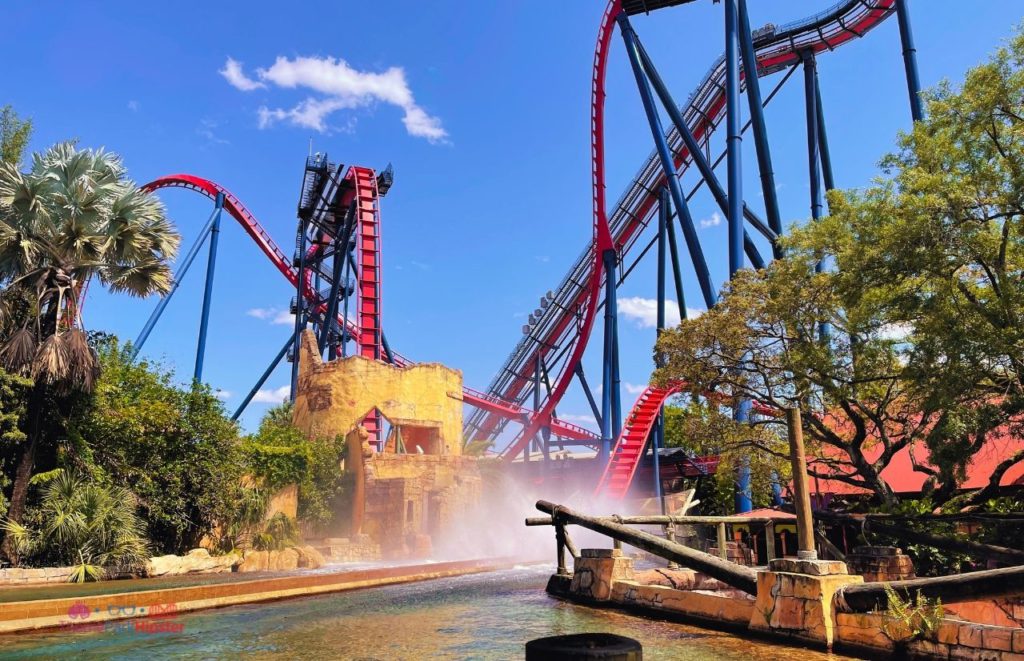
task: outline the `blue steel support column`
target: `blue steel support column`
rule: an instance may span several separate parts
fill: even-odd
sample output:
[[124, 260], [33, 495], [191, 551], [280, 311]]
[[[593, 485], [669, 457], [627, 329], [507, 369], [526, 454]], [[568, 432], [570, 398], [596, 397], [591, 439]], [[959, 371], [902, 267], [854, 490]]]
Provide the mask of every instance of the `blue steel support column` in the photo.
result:
[[224, 201], [224, 193], [219, 192], [215, 201], [215, 216], [210, 232], [210, 243], [205, 283], [194, 373], [194, 381], [201, 382], [202, 378], [209, 321], [209, 315], [212, 302], [213, 286], [221, 218]]
[[578, 362], [574, 370], [579, 380], [592, 411], [596, 422], [599, 428], [603, 428], [603, 418], [585, 376], [581, 362]]
[[[741, 161], [742, 140], [739, 97], [740, 91], [738, 41], [738, 20], [736, 0], [724, 0], [725, 10], [726, 92], [726, 100], [728, 197], [729, 201], [728, 223], [729, 267], [730, 278], [744, 266], [743, 257], [742, 176]], [[749, 462], [742, 461], [738, 469], [734, 507], [737, 513], [749, 512], [752, 508]], [[749, 421], [750, 402], [743, 399], [736, 401], [733, 418], [741, 424]]]
[[304, 313], [305, 303], [304, 299], [305, 277], [306, 237], [307, 228], [304, 221], [300, 220], [299, 225], [299, 234], [297, 242], [297, 249], [299, 253], [299, 262], [297, 274], [296, 293], [296, 307], [293, 344], [293, 358], [290, 389], [290, 400], [294, 402], [297, 389], [301, 336], [305, 326], [305, 317]]
[[170, 291], [162, 297], [132, 346], [132, 360], [136, 357], [159, 319], [174, 293], [175, 293], [202, 246], [205, 242], [206, 238], [219, 214], [219, 209], [215, 208], [193, 245], [182, 261], [179, 270], [175, 273]]
[[[776, 234], [782, 235], [782, 226], [776, 190], [771, 156], [764, 117], [762, 99], [757, 71], [757, 65], [749, 23], [746, 0], [738, 0], [740, 41], [746, 84], [747, 97], [755, 144], [768, 224]], [[774, 255], [777, 259], [782, 256], [778, 246], [773, 246]]]
[[915, 122], [923, 119], [923, 108], [920, 96], [920, 83], [916, 58], [916, 54], [909, 14], [908, 0], [896, 0], [896, 9], [909, 95], [912, 117]]
[[[640, 59], [640, 54], [634, 33], [625, 14], [621, 13], [617, 19], [630, 61], [665, 176], [671, 192], [673, 203], [679, 215], [690, 256], [694, 267], [706, 306], [711, 309], [717, 301], [717, 294], [711, 282], [711, 278], [697, 234], [688, 213], [683, 213], [686, 208], [686, 200], [675, 172], [675, 167], [654, 102]], [[739, 245], [742, 251], [742, 239]]]
[[[353, 254], [350, 250], [347, 255], [343, 278], [346, 284], [344, 291], [343, 309], [342, 316], [345, 321], [345, 325], [342, 329], [341, 340], [341, 349], [340, 353], [342, 357], [347, 357], [347, 346], [349, 337], [348, 324], [348, 313], [351, 291], [348, 285], [350, 277], [350, 273], [355, 273], [355, 259]], [[358, 279], [356, 285], [358, 288]]]
[[231, 420], [237, 420], [247, 407], [257, 392], [262, 387], [281, 361], [293, 343], [293, 338], [290, 334], [288, 338], [276, 356], [250, 391], [232, 416]]
[[[534, 388], [533, 397], [535, 412], [540, 410], [541, 402], [542, 359], [539, 352], [535, 358]], [[540, 435], [539, 440], [536, 436], [533, 440], [538, 445], [542, 455], [543, 460], [550, 460], [548, 445], [550, 438], [550, 427], [544, 424], [539, 431]]]
[[740, 92], [738, 45], [738, 30], [736, 0], [724, 0], [725, 8], [726, 101], [728, 214], [728, 248], [730, 277], [744, 267], [743, 244], [742, 188], [741, 155], [742, 141], [739, 98]]
[[616, 354], [614, 346], [616, 340], [615, 315], [617, 311], [615, 277], [616, 255], [614, 250], [609, 249], [604, 252], [603, 257], [605, 276], [604, 348], [603, 357], [601, 430], [602, 434], [602, 442], [599, 460], [603, 465], [609, 458], [612, 443], [619, 431], [613, 427], [614, 409], [616, 404], [613, 362]]
[[820, 85], [816, 69], [815, 74], [815, 91], [817, 134], [819, 146], [820, 160], [825, 192], [832, 191], [835, 187], [832, 165], [824, 117]]
[[[804, 51], [800, 54], [803, 60], [805, 91], [805, 110], [811, 206], [811, 216], [813, 220], [820, 219], [822, 210], [822, 198], [820, 189], [818, 129], [816, 61], [813, 52]], [[819, 263], [818, 267], [819, 273], [823, 265]]]
[[[657, 267], [657, 294], [656, 333], [659, 338], [665, 328], [666, 306], [666, 284], [665, 280], [666, 260], [666, 243], [670, 212], [668, 191], [663, 188], [659, 200], [658, 230]], [[652, 447], [652, 454], [655, 496], [659, 504], [660, 511], [665, 514], [665, 507], [660, 478], [660, 460], [659, 451], [664, 442], [664, 410], [660, 410], [653, 430]], [[657, 358], [658, 354], [656, 351], [656, 367], [661, 367], [662, 361]]]
[[[812, 222], [818, 220], [822, 216], [823, 205], [819, 164], [821, 158], [819, 154], [820, 147], [819, 140], [819, 95], [817, 87], [817, 76], [815, 55], [810, 51], [805, 51], [800, 54], [803, 60], [805, 89], [805, 111], [807, 127], [808, 161], [808, 168], [810, 185], [811, 213]], [[818, 329], [819, 339], [824, 343], [828, 343], [830, 336], [830, 329], [828, 323], [820, 323]], [[815, 269], [819, 274], [825, 270], [825, 263], [822, 259], [816, 265]]]
[[[728, 196], [718, 180], [707, 158], [686, 124], [682, 114], [636, 35], [632, 32], [632, 38], [643, 68], [673, 123], [682, 138], [693, 161], [724, 215], [729, 215]], [[769, 227], [744, 204], [742, 204], [742, 213], [761, 233], [774, 242], [778, 234]], [[744, 230], [744, 246], [752, 262], [759, 268], [763, 265], [763, 260], [758, 253], [755, 245]]]
[[[667, 236], [669, 244], [669, 253], [672, 266], [673, 280], [679, 314], [680, 319], [686, 319], [686, 315], [685, 298], [682, 281], [680, 258], [678, 254], [677, 242], [673, 223], [670, 217], [667, 226]], [[663, 188], [661, 194], [661, 199], [667, 201], [670, 205], [670, 194], [667, 188]]]

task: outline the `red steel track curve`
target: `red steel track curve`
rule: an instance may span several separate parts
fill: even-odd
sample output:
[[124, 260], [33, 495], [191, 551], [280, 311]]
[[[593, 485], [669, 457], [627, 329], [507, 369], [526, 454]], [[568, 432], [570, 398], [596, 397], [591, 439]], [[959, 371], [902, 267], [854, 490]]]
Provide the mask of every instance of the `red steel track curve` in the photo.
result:
[[645, 449], [649, 437], [664, 403], [672, 396], [681, 391], [683, 384], [675, 383], [664, 387], [648, 386], [637, 399], [625, 423], [595, 490], [595, 496], [605, 496], [619, 500], [625, 497]]
[[[288, 258], [254, 216], [236, 196], [220, 184], [198, 176], [186, 174], [174, 174], [161, 177], [141, 186], [142, 190], [152, 192], [166, 188], [181, 188], [195, 192], [215, 201], [219, 193], [224, 195], [224, 208], [240, 225], [274, 266], [293, 286], [297, 286], [298, 274]], [[538, 418], [532, 411], [521, 406], [465, 387], [462, 393], [448, 393], [468, 404], [500, 417], [520, 420]], [[594, 433], [576, 425], [551, 418], [550, 425], [553, 433], [562, 438], [585, 442], [594, 442], [597, 438]], [[303, 296], [314, 303], [318, 300], [311, 284], [307, 282], [303, 289]], [[413, 364], [410, 360], [394, 351], [395, 364], [402, 366]], [[346, 324], [350, 332], [355, 336], [359, 330], [339, 314], [339, 322]]]
[[[602, 251], [614, 246], [623, 256], [647, 224], [646, 220], [655, 208], [664, 177], [652, 156], [640, 173], [647, 179], [642, 183], [639, 175], [622, 199], [617, 213], [624, 210], [627, 219], [612, 234], [605, 203], [604, 105], [605, 99], [605, 76], [615, 20], [623, 9], [622, 0], [610, 0], [601, 20], [593, 69], [591, 120], [593, 218], [594, 230], [592, 244], [583, 257], [591, 265], [581, 283], [571, 273], [563, 283], [572, 282], [580, 287], [570, 305], [553, 306], [548, 309], [561, 317], [537, 324], [547, 331], [535, 340], [536, 349], [529, 354], [522, 350], [524, 341], [513, 351], [496, 380], [509, 378], [504, 387], [489, 389], [492, 396], [511, 401], [519, 400], [529, 385], [529, 379], [517, 363], [530, 365], [534, 356], [550, 357], [559, 347], [567, 357], [559, 369], [552, 388], [539, 410], [537, 416], [501, 453], [508, 461], [515, 457], [545, 423], [566, 390], [583, 355], [596, 318], [603, 275]], [[803, 50], [818, 53], [831, 50], [865, 34], [893, 13], [895, 0], [846, 0], [827, 10], [755, 40], [755, 56], [759, 78], [799, 63]], [[691, 97], [686, 119], [697, 141], [707, 138], [717, 127], [725, 112], [724, 57], [720, 57]], [[670, 136], [677, 169], [689, 166], [690, 154], [674, 130]], [[492, 417], [470, 423], [478, 438], [490, 437], [499, 428], [499, 418]]]

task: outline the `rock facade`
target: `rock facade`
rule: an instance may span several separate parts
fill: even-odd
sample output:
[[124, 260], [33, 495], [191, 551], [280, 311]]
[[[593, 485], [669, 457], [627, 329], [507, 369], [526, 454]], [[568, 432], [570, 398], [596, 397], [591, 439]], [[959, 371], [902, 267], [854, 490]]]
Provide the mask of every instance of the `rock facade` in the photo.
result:
[[279, 550], [249, 550], [245, 552], [242, 562], [237, 566], [237, 571], [242, 573], [261, 572], [283, 572], [292, 571], [302, 568], [314, 569], [324, 565], [324, 558], [317, 550], [309, 546], [291, 547]]
[[888, 546], [857, 546], [845, 557], [851, 573], [860, 574], [866, 582], [885, 582], [910, 579], [916, 578], [915, 569], [911, 558], [903, 554], [900, 548]]
[[0, 586], [9, 586], [52, 583], [67, 583], [75, 569], [70, 567], [53, 567], [51, 568], [10, 568], [0, 569]]
[[145, 575], [151, 577], [171, 575], [220, 573], [233, 571], [235, 567], [241, 562], [241, 557], [237, 554], [230, 554], [219, 556], [211, 556], [208, 550], [204, 548], [197, 548], [190, 551], [185, 556], [167, 555], [150, 558], [146, 565]]

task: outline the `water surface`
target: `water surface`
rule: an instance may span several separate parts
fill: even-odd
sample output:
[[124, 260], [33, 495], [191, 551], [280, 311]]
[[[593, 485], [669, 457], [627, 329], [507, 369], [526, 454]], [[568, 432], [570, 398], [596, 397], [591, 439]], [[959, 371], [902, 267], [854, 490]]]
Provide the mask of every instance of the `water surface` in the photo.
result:
[[112, 622], [104, 632], [56, 631], [0, 637], [0, 658], [106, 658], [129, 659], [173, 658], [194, 659], [245, 657], [266, 658], [418, 660], [423, 659], [522, 659], [525, 641], [549, 635], [600, 631], [635, 637], [644, 645], [644, 659], [703, 660], [771, 660], [789, 657], [807, 661], [850, 658], [782, 646], [675, 623], [649, 620], [620, 612], [588, 608], [549, 598], [543, 591], [551, 566], [532, 566], [496, 572], [262, 604], [248, 605], [184, 614], [168, 620], [179, 633], [146, 633], [135, 630], [134, 623]]

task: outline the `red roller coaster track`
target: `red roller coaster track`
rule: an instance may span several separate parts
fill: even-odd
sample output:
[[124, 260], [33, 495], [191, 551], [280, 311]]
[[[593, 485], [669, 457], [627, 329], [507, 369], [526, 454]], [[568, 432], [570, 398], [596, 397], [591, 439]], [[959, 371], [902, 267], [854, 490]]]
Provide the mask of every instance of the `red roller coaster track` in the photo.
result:
[[[181, 188], [195, 192], [215, 201], [219, 193], [224, 195], [224, 208], [239, 224], [274, 266], [293, 286], [297, 286], [298, 274], [288, 258], [254, 216], [238, 198], [223, 186], [210, 180], [189, 174], [176, 174], [161, 177], [142, 186], [143, 190], [151, 192], [166, 188]], [[509, 402], [465, 387], [463, 393], [448, 393], [474, 407], [505, 418], [520, 420], [536, 418], [533, 411], [513, 402]], [[359, 167], [362, 177], [357, 171], [354, 192], [370, 193], [366, 182], [371, 181], [374, 187], [373, 196], [365, 195], [359, 201], [361, 221], [372, 222], [369, 213], [377, 213], [374, 171]], [[597, 442], [597, 437], [592, 431], [554, 418], [551, 422], [551, 430], [557, 437], [587, 443]], [[375, 236], [376, 241], [364, 240], [359, 255], [361, 266], [373, 265], [379, 282], [379, 237]], [[360, 337], [361, 351], [371, 352], [375, 340], [379, 345], [380, 329], [379, 324], [370, 328], [374, 332], [361, 335], [355, 325], [339, 315], [339, 322], [344, 323], [354, 337]], [[361, 294], [374, 308], [368, 306], [361, 308], [360, 315], [370, 315], [375, 311], [379, 317], [380, 304], [376, 290], [365, 289]], [[309, 280], [302, 289], [304, 297], [312, 303], [319, 300]], [[405, 367], [413, 362], [394, 352], [395, 363]]]
[[[601, 297], [603, 266], [600, 254], [610, 246], [616, 247], [621, 261], [646, 226], [657, 205], [658, 192], [665, 181], [656, 157], [652, 155], [621, 199], [610, 224], [605, 205], [604, 124], [605, 75], [615, 19], [622, 10], [622, 0], [610, 0], [599, 28], [593, 71], [591, 120], [594, 227], [593, 241], [555, 295], [558, 305], [549, 306], [535, 328], [539, 330], [520, 341], [489, 388], [490, 395], [509, 401], [523, 401], [532, 385], [528, 367], [540, 356], [548, 366], [560, 362], [554, 382], [535, 418], [502, 452], [509, 461], [524, 449], [563, 396], [581, 359], [594, 324]], [[873, 29], [893, 12], [895, 0], [847, 0], [826, 11], [757, 38], [754, 45], [759, 78], [799, 63], [801, 51], [827, 52]], [[724, 58], [718, 59], [684, 108], [686, 121], [697, 140], [705, 140], [716, 129], [725, 112]], [[478, 413], [468, 421], [466, 437], [493, 438], [504, 425], [503, 418]], [[691, 156], [675, 130], [668, 134], [678, 171], [687, 169]]]

